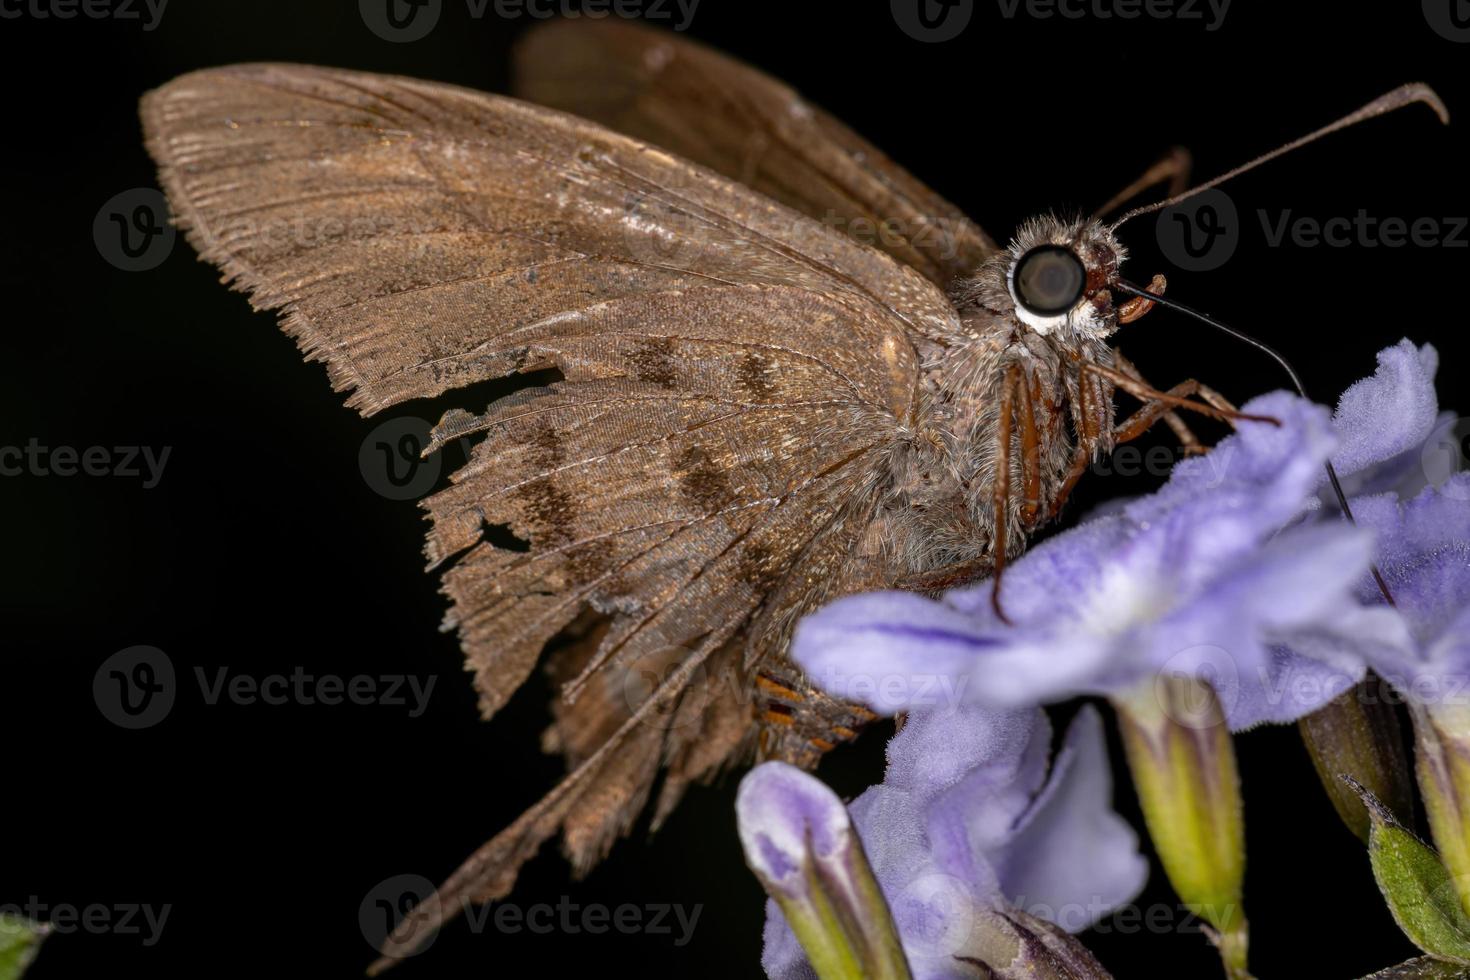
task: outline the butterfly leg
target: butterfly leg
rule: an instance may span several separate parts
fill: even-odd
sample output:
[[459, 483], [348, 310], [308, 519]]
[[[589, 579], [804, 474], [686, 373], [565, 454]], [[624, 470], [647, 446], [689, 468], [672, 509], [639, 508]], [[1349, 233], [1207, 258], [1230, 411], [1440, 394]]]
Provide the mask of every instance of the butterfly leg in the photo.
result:
[[1007, 625], [1011, 622], [1001, 605], [1000, 590], [1007, 559], [1007, 549], [1010, 530], [1011, 471], [1011, 453], [1012, 437], [1018, 414], [1021, 428], [1021, 481], [1025, 497], [1021, 507], [1023, 525], [1033, 523], [1040, 507], [1039, 439], [1036, 430], [1032, 387], [1027, 385], [1024, 368], [1019, 364], [1012, 364], [1006, 371], [1002, 389], [997, 436], [996, 469], [992, 487], [993, 521], [991, 560], [993, 571], [990, 602], [998, 618]]
[[[1147, 401], [1143, 406], [1114, 428], [1114, 445], [1125, 443], [1141, 436], [1162, 418], [1173, 428], [1187, 454], [1201, 454], [1208, 451], [1182, 420], [1161, 401]], [[1165, 393], [1174, 398], [1187, 399], [1196, 395], [1221, 412], [1235, 418], [1254, 418], [1239, 413], [1229, 401], [1196, 380], [1190, 379], [1176, 385]]]
[[[1243, 413], [1229, 406], [1218, 394], [1194, 381], [1184, 382], [1180, 385], [1191, 386], [1191, 394], [1198, 394], [1204, 401], [1155, 389], [1145, 383], [1121, 371], [1091, 362], [1082, 365], [1081, 375], [1095, 374], [1111, 382], [1115, 387], [1127, 392], [1144, 403], [1144, 408], [1138, 411], [1153, 411], [1155, 420], [1169, 408], [1184, 409], [1233, 424], [1240, 420], [1265, 422], [1279, 426], [1279, 420], [1271, 417]], [[1122, 424], [1127, 427], [1131, 422], [1131, 418]]]
[[[1176, 410], [1167, 409], [1162, 412], [1162, 418], [1174, 433], [1187, 455], [1198, 455], [1208, 451]], [[1196, 394], [1217, 407], [1233, 407], [1216, 393], [1193, 381], [1185, 382], [1186, 386], [1193, 383], [1193, 388], [1180, 391], [1181, 386], [1171, 389], [1170, 393], [1185, 397]], [[1151, 426], [1158, 416], [1154, 415], [1137, 433], [1125, 437], [1123, 433], [1143, 414], [1142, 409], [1114, 428], [1114, 445], [1121, 444], [1139, 436]], [[1118, 351], [1114, 350], [1115, 362], [1120, 370], [1144, 384], [1148, 383], [1136, 366]]]
[[1049, 504], [1046, 516], [1047, 521], [1055, 519], [1092, 461], [1099, 447], [1105, 444], [1104, 434], [1112, 431], [1114, 427], [1111, 409], [1111, 396], [1103, 390], [1096, 377], [1089, 377], [1086, 372], [1079, 372], [1076, 395], [1071, 404], [1072, 422], [1077, 441], [1070, 467]]
[[1183, 192], [1187, 187], [1192, 169], [1192, 156], [1186, 148], [1175, 146], [1138, 178], [1095, 211], [1094, 217], [1101, 218], [1144, 191], [1167, 181], [1169, 185], [1166, 197], [1172, 197]]

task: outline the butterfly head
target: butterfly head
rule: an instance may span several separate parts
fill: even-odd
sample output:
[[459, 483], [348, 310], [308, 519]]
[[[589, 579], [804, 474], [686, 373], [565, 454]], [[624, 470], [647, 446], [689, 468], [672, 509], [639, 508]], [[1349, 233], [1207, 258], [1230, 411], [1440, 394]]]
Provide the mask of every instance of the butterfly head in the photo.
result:
[[1091, 220], [1064, 220], [1050, 215], [1029, 220], [1018, 232], [1009, 249], [1006, 283], [1016, 319], [1042, 336], [1058, 333], [1083, 338], [1103, 338], [1116, 331], [1119, 322], [1109, 287], [1117, 281], [1119, 268], [1127, 253], [1104, 224]]

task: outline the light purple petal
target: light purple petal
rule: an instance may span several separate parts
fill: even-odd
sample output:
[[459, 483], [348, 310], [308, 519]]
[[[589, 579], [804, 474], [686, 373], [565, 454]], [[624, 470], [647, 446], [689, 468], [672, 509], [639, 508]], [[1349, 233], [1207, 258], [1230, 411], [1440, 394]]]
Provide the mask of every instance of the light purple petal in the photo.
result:
[[1050, 727], [1044, 713], [1033, 709], [995, 710], [968, 707], [919, 711], [911, 713], [886, 748], [887, 766], [884, 785], [904, 790], [924, 804], [968, 780], [979, 777], [991, 785], [1006, 786], [1023, 801], [1013, 809], [1017, 816], [1044, 782], [1050, 745]]
[[762, 968], [770, 980], [817, 980], [817, 975], [806, 959], [805, 953], [777, 903], [772, 899], [768, 899], [766, 905], [766, 918], [763, 930]]
[[974, 661], [977, 651], [996, 643], [984, 624], [938, 602], [905, 592], [882, 592], [840, 599], [802, 620], [794, 634], [792, 650], [794, 659], [824, 691], [887, 713], [957, 704], [962, 698], [954, 685]]
[[929, 771], [932, 757], [943, 754], [953, 740], [976, 743], [975, 733], [1003, 727], [1008, 735], [1005, 751], [996, 752], [994, 736], [986, 739], [992, 751], [969, 754], [969, 765], [959, 778], [922, 798], [930, 852], [938, 870], [971, 882], [986, 882], [989, 896], [995, 895], [994, 874], [985, 855], [995, 849], [1003, 850], [1014, 829], [1046, 781], [1051, 745], [1051, 727], [1044, 713], [1037, 710], [999, 711], [969, 706], [956, 709], [914, 713], [893, 742], [906, 741], [898, 755], [890, 754], [890, 783], [910, 779], [901, 767], [915, 762]]
[[1322, 661], [1279, 646], [1272, 648], [1260, 674], [1253, 682], [1236, 685], [1232, 696], [1221, 698], [1231, 731], [1247, 730], [1263, 723], [1288, 723], [1310, 714], [1350, 689], [1362, 679], [1367, 669], [1359, 663], [1351, 663], [1346, 670], [1339, 670]]
[[[849, 806], [850, 815], [899, 931], [916, 980], [967, 977], [954, 956], [973, 940], [981, 909], [1003, 905], [1021, 893], [1029, 902], [1054, 905], [1059, 917], [1079, 908], [1096, 918], [1134, 895], [1146, 871], [1135, 834], [1111, 810], [1110, 770], [1097, 712], [1087, 708], [1075, 721], [1049, 774], [1050, 726], [1041, 710], [999, 711], [963, 706], [912, 714], [890, 743], [886, 782], [869, 788]], [[811, 976], [800, 948], [775, 903], [768, 903], [763, 965], [769, 976], [786, 980], [807, 980]], [[792, 805], [799, 811], [809, 804], [799, 799]]]
[[1050, 779], [1003, 848], [992, 848], [985, 854], [998, 873], [1001, 889], [1012, 903], [1071, 932], [1080, 932], [1136, 896], [1147, 879], [1149, 865], [1138, 849], [1138, 837], [1133, 828], [1112, 810], [1112, 781], [1101, 717], [1095, 709], [1087, 705], [1074, 720], [1054, 764]]
[[757, 766], [743, 778], [737, 794], [736, 809], [739, 833], [749, 865], [768, 886], [793, 893], [805, 889], [804, 868], [810, 860], [837, 860], [851, 843], [852, 831], [848, 812], [836, 794], [817, 778], [789, 764], [772, 761]]
[[1374, 375], [1351, 385], [1341, 397], [1333, 421], [1341, 440], [1340, 447], [1333, 457], [1334, 464], [1342, 476], [1355, 474], [1417, 448], [1425, 441], [1435, 424], [1438, 408], [1433, 379], [1438, 365], [1438, 353], [1428, 344], [1419, 349], [1405, 339], [1378, 353], [1378, 367]]
[[[1452, 698], [1470, 701], [1470, 474], [1458, 474], [1439, 488], [1427, 488], [1412, 501], [1402, 502], [1390, 494], [1357, 499], [1353, 506], [1361, 524], [1379, 533], [1377, 562], [1395, 599], [1395, 610], [1412, 637], [1412, 642], [1375, 660], [1374, 666], [1395, 686], [1419, 700], [1430, 704]], [[1381, 602], [1371, 579], [1359, 583], [1359, 595], [1365, 603]]]
[[1157, 493], [1131, 503], [1125, 512], [1139, 525], [1149, 525], [1171, 515], [1182, 516], [1195, 525], [1209, 520], [1210, 549], [1235, 547], [1277, 530], [1299, 512], [1320, 481], [1321, 467], [1337, 443], [1326, 409], [1280, 391], [1253, 399], [1241, 409], [1246, 413], [1271, 417], [1282, 423], [1242, 422], [1237, 433], [1225, 439], [1206, 455], [1183, 460], [1175, 466], [1168, 482]]

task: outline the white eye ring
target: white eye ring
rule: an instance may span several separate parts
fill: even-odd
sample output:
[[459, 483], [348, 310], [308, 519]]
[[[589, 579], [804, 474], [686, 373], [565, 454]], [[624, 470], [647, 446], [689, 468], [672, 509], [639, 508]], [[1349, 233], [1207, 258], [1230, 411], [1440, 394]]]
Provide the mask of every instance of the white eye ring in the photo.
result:
[[1032, 248], [1017, 258], [1008, 272], [1007, 283], [1018, 319], [1043, 335], [1066, 323], [1071, 313], [1085, 297], [1086, 269], [1080, 258], [1070, 249], [1060, 245], [1049, 244]]

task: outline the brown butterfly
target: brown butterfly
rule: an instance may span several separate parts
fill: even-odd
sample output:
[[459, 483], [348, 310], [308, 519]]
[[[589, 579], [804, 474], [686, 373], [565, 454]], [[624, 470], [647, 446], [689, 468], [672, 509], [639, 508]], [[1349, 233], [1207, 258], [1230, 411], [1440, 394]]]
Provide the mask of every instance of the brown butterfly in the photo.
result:
[[[542, 659], [562, 688], [544, 746], [565, 756], [570, 772], [545, 798], [473, 855], [441, 888], [434, 911], [402, 923], [384, 952], [403, 955], [466, 900], [489, 901], [509, 893], [521, 865], [558, 831], [577, 871], [593, 866], [643, 810], [661, 769], [655, 828], [690, 786], [756, 754], [810, 766], [872, 716], [812, 689], [786, 654], [800, 615], [845, 593], [891, 587], [933, 590], [996, 572], [1060, 506], [1090, 462], [1164, 418], [1191, 451], [1201, 447], [1174, 409], [1237, 418], [1225, 400], [1192, 380], [1157, 391], [1107, 341], [1118, 326], [1147, 312], [1163, 287], [1114, 305], [1124, 250], [1100, 220], [1034, 219], [1002, 250], [961, 213], [848, 129], [763, 74], [690, 42], [627, 24], [575, 20], [533, 31], [517, 53], [518, 91], [569, 113], [431, 82], [297, 65], [244, 65], [190, 73], [143, 98], [143, 123], [178, 225], [258, 308], [282, 310], [284, 328], [363, 414], [514, 373], [556, 368], [562, 379], [497, 400], [481, 416], [453, 409], [436, 426], [428, 452], [470, 435], [481, 439], [449, 488], [430, 497], [429, 565], [439, 567], [486, 718], [502, 706]], [[1182, 189], [1185, 160], [1175, 155], [1121, 195], [1169, 180]], [[1412, 87], [1364, 109], [1360, 118], [1433, 95]], [[1142, 406], [1115, 423], [1114, 389], [1132, 394]], [[529, 550], [493, 545], [489, 529], [510, 529]]]

